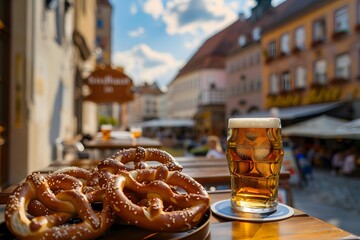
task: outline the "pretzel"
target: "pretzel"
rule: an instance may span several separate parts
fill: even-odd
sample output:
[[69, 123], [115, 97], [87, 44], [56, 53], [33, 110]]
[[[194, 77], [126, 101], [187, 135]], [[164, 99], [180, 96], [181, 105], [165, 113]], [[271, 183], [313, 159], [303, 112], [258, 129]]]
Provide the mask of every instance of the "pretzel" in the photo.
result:
[[[103, 234], [111, 225], [114, 219], [114, 215], [105, 199], [106, 197], [105, 190], [92, 188], [84, 195], [83, 190], [85, 187], [82, 181], [73, 176], [65, 174], [65, 172], [76, 175], [80, 174], [84, 177], [83, 181], [91, 182], [84, 174], [88, 174], [88, 176], [94, 176], [90, 173], [86, 173], [82, 170], [76, 171], [76, 167], [51, 174], [45, 177], [38, 173], [34, 173], [28, 176], [25, 182], [24, 182], [17, 187], [9, 198], [5, 213], [5, 221], [8, 228], [15, 236], [21, 239], [84, 239], [95, 238]], [[92, 209], [91, 204], [97, 202], [103, 202], [102, 212], [98, 212]], [[81, 219], [73, 224], [69, 223], [69, 219]], [[33, 214], [33, 218], [29, 218], [27, 213]]]
[[[197, 225], [209, 207], [209, 197], [205, 189], [197, 182], [190, 177], [178, 171], [170, 171], [164, 166], [160, 166], [156, 169], [149, 169], [151, 168], [129, 171], [119, 169], [116, 175], [108, 176], [108, 183], [106, 187], [109, 203], [116, 214], [127, 223], [150, 230], [172, 232], [189, 230]], [[138, 202], [129, 199], [124, 190], [129, 190], [136, 193], [142, 200]], [[185, 190], [186, 194], [180, 194], [173, 191], [172, 186], [177, 186]], [[165, 209], [170, 206], [171, 212]]]
[[[146, 161], [156, 161], [166, 165], [169, 170], [174, 170], [181, 171], [182, 167], [175, 159], [175, 158], [165, 151], [159, 149], [153, 148], [147, 148], [139, 147], [126, 149], [121, 150], [106, 160], [116, 160], [120, 162], [123, 166], [123, 168], [128, 170], [149, 168], [149, 167]], [[130, 162], [134, 162], [134, 168], [129, 167], [124, 165]]]

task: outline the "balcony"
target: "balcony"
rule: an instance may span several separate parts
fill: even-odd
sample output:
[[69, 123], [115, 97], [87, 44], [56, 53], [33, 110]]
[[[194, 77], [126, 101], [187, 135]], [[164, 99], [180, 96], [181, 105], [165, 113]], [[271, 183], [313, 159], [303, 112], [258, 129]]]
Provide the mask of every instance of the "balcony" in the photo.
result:
[[346, 84], [350, 82], [350, 79], [349, 78], [341, 77], [336, 77], [330, 80], [330, 82], [331, 85], [341, 85]]
[[265, 63], [268, 64], [275, 60], [275, 56], [269, 56], [265, 58]]
[[201, 92], [198, 99], [198, 104], [202, 106], [207, 105], [218, 105], [225, 104], [226, 96], [226, 91], [223, 89], [212, 89], [210, 90]]
[[304, 51], [304, 47], [295, 46], [292, 50], [292, 53], [295, 54], [299, 54], [299, 53]]
[[346, 36], [347, 34], [348, 36], [349, 31], [347, 30], [340, 30], [342, 31], [337, 31], [332, 34], [332, 37], [334, 41], [336, 41]]
[[312, 48], [315, 48], [320, 46], [325, 43], [325, 39], [314, 39], [311, 45]]

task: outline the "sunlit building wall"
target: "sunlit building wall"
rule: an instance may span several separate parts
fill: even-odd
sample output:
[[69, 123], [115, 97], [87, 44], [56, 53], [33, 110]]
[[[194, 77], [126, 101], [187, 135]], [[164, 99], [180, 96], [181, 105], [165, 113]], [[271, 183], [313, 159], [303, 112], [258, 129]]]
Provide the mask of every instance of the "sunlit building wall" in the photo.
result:
[[[111, 49], [112, 23], [112, 6], [108, 0], [97, 0], [96, 21], [96, 46], [95, 50], [96, 60], [98, 65], [111, 65]], [[111, 118], [116, 120], [118, 125], [121, 124], [120, 115], [120, 105], [117, 103], [105, 103], [101, 104], [98, 104], [98, 115], [99, 119], [103, 117], [107, 118], [107, 119]], [[123, 71], [123, 69], [120, 70]]]
[[74, 75], [72, 34], [74, 29], [74, 8], [68, 5], [66, 1], [57, 1], [56, 4], [51, 4], [46, 1], [11, 1], [11, 37], [10, 63], [11, 69], [10, 80], [10, 120], [9, 139], [10, 143], [9, 160], [9, 184], [20, 182], [28, 174], [49, 165], [52, 160], [56, 158], [55, 140], [59, 137], [65, 138], [72, 136], [75, 131], [73, 122], [75, 118], [73, 105], [74, 93], [73, 77]]
[[96, 24], [96, 45], [98, 49], [96, 49], [98, 55], [98, 59], [99, 63], [110, 65], [111, 63], [111, 44], [112, 22], [112, 7], [108, 0], [97, 0]]
[[[78, 92], [79, 95], [83, 95], [82, 86], [82, 80], [86, 78], [95, 70], [96, 64], [96, 26], [96, 14], [97, 4], [96, 0], [78, 0], [74, 2], [75, 12], [75, 30], [81, 35], [82, 41], [79, 43], [74, 42], [77, 46], [75, 53], [75, 62], [80, 76], [77, 77], [77, 81], [80, 82]], [[97, 105], [93, 102], [79, 100], [81, 105], [78, 110], [78, 113], [81, 117], [77, 127], [81, 129], [81, 133], [90, 134], [94, 134], [98, 131], [97, 110]]]
[[169, 114], [169, 94], [167, 90], [162, 94], [160, 94], [157, 98], [158, 111], [158, 115], [159, 119], [166, 119], [170, 117]]
[[201, 91], [201, 71], [193, 72], [178, 78], [170, 84], [168, 92], [169, 96], [169, 114], [171, 118], [192, 119], [195, 115], [198, 110], [198, 101], [199, 95]]
[[258, 1], [257, 5], [252, 10], [249, 18], [245, 18], [241, 13], [237, 22], [239, 33], [237, 40], [237, 44], [228, 52], [226, 60], [226, 74], [227, 80], [226, 103], [226, 114], [227, 118], [251, 113], [263, 110], [264, 102], [262, 84], [262, 53], [260, 41], [262, 40], [262, 32], [265, 26], [270, 25], [275, 15], [281, 14], [283, 6], [273, 8], [270, 0]]
[[128, 103], [127, 114], [129, 120], [128, 124], [129, 126], [143, 122], [149, 120], [156, 119], [160, 119], [159, 112], [159, 98], [164, 94], [155, 83], [151, 84], [145, 83], [142, 85], [136, 86], [134, 89], [134, 100]]
[[261, 44], [264, 54], [264, 65], [263, 69], [265, 108], [277, 107], [284, 107], [349, 100], [357, 100], [360, 96], [360, 30], [360, 1], [349, 0], [335, 1], [303, 1], [309, 5], [292, 14], [284, 14], [284, 17], [279, 17], [278, 21], [264, 31]]
[[131, 102], [127, 103], [127, 108], [126, 106], [127, 113], [126, 111], [127, 120], [127, 124], [125, 127], [125, 128], [129, 128], [131, 125], [138, 124], [142, 122], [142, 115], [143, 103], [143, 99], [140, 93], [136, 93], [136, 91], [133, 96], [134, 96], [134, 98]]
[[228, 81], [227, 96], [226, 114], [228, 117], [241, 115], [264, 109], [263, 108], [262, 81], [261, 70], [261, 51], [260, 44], [255, 44], [241, 50], [241, 52], [234, 53], [228, 57], [227, 64], [227, 77]]

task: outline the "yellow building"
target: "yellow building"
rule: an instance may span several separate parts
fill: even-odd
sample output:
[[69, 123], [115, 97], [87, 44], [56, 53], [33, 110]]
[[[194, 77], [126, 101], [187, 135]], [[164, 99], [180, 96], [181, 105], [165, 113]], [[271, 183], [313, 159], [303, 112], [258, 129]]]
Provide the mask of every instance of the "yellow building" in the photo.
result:
[[263, 91], [265, 102], [265, 108], [278, 108], [357, 99], [360, 95], [360, 0], [325, 0], [321, 1], [313, 0], [296, 1], [288, 0], [283, 7], [283, 13], [278, 15], [273, 24], [263, 31], [261, 45], [263, 52]]

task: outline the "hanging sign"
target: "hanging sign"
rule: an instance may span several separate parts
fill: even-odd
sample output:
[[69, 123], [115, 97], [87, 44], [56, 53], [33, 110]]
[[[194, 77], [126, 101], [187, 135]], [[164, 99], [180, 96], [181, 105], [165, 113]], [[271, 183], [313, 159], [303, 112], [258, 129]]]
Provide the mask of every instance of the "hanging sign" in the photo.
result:
[[87, 79], [85, 79], [83, 87], [84, 99], [90, 101], [97, 103], [108, 103], [113, 102], [124, 103], [133, 100], [133, 91], [132, 93], [133, 84], [132, 80], [120, 69], [115, 69], [108, 66], [104, 66], [106, 67], [99, 68], [92, 72]]

